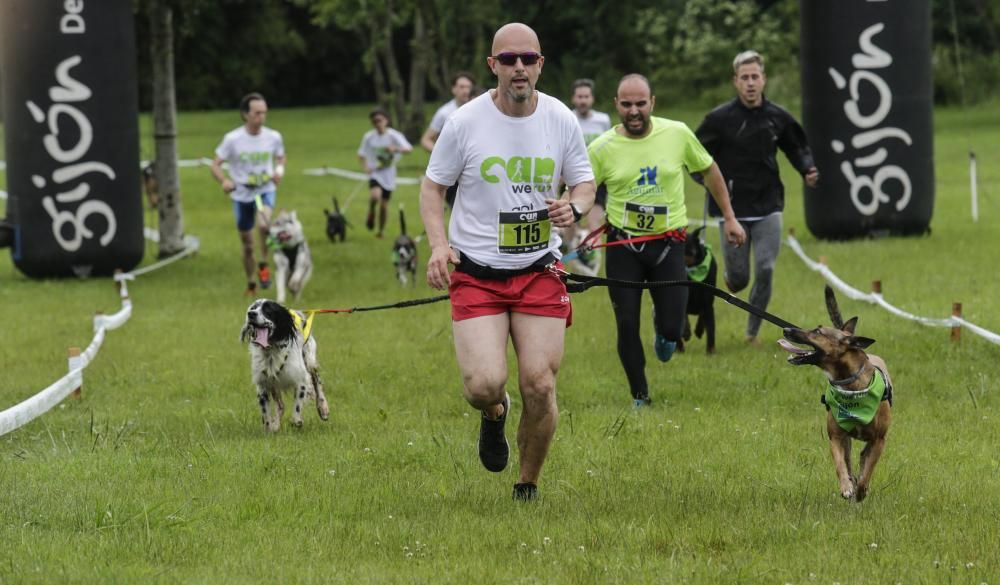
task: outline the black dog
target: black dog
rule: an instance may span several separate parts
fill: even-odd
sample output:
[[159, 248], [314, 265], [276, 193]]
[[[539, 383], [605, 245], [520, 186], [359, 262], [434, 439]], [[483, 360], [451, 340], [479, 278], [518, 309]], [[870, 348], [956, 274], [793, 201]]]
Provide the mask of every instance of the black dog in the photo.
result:
[[336, 242], [336, 238], [339, 238], [342, 243], [346, 237], [346, 229], [348, 225], [346, 217], [342, 214], [336, 197], [333, 197], [334, 212], [330, 213], [327, 209], [323, 209], [327, 219], [326, 231], [327, 235], [331, 242]]
[[[689, 280], [705, 283], [714, 287], [717, 281], [717, 264], [708, 244], [701, 239], [705, 227], [701, 227], [687, 236], [685, 244], [685, 261]], [[709, 291], [693, 286], [689, 291], [687, 309], [687, 315], [698, 315], [694, 332], [699, 339], [706, 333], [706, 352], [715, 354], [715, 334], [714, 295]], [[690, 340], [691, 336], [690, 324], [686, 316], [683, 338], [678, 344], [677, 350], [684, 351], [684, 341]]]
[[417, 250], [415, 241], [407, 235], [406, 230], [405, 218], [402, 206], [400, 206], [400, 234], [396, 239], [393, 245], [393, 262], [396, 269], [397, 277], [402, 285], [407, 284], [408, 278], [412, 278], [414, 286], [416, 282], [417, 258]]

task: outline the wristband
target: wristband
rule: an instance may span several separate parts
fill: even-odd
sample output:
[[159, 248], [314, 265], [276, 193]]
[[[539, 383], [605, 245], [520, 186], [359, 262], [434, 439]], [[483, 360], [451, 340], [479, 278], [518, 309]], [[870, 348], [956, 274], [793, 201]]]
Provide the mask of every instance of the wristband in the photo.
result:
[[572, 201], [571, 203], [570, 201], [569, 206], [572, 212], [574, 219], [574, 223], [580, 222], [583, 216], [583, 215]]

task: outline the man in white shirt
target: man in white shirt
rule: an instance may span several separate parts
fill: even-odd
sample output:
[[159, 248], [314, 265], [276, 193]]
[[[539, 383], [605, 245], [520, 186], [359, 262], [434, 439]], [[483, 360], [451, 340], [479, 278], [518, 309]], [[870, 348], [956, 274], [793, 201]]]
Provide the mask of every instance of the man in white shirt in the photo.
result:
[[[555, 430], [558, 416], [555, 391], [556, 374], [563, 356], [565, 329], [571, 321], [571, 305], [563, 281], [546, 266], [558, 263], [560, 239], [553, 228], [564, 228], [579, 220], [593, 205], [595, 186], [582, 135], [572, 113], [559, 101], [534, 89], [544, 62], [536, 32], [524, 24], [510, 23], [497, 30], [487, 64], [498, 79], [497, 87], [469, 102], [450, 117], [434, 147], [421, 189], [421, 213], [432, 250], [427, 269], [428, 281], [433, 288], [449, 288], [452, 307], [453, 335], [467, 402], [482, 412], [479, 446], [481, 463], [492, 472], [504, 470], [510, 454], [503, 427], [512, 404], [505, 390], [508, 375], [506, 357], [508, 338], [512, 339], [517, 359], [523, 409], [518, 429], [519, 477], [512, 494], [517, 501], [537, 498], [537, 482]], [[462, 195], [455, 203], [446, 235], [444, 223], [444, 199], [446, 188], [457, 181]], [[570, 187], [561, 199], [557, 191], [561, 181]], [[455, 273], [449, 273], [448, 264], [455, 265]]]
[[412, 153], [412, 146], [403, 134], [391, 127], [388, 115], [382, 108], [376, 108], [369, 115], [373, 127], [363, 137], [357, 153], [364, 170], [369, 176], [370, 199], [366, 227], [370, 230], [374, 229], [375, 215], [375, 207], [379, 204], [379, 218], [377, 238], [382, 238], [386, 221], [389, 201], [396, 184], [396, 165], [402, 154]]
[[[217, 149], [210, 171], [232, 201], [242, 248], [242, 261], [247, 280], [246, 295], [255, 296], [257, 283], [253, 280], [255, 267], [262, 288], [269, 288], [271, 281], [267, 261], [267, 239], [270, 220], [276, 199], [276, 188], [284, 174], [286, 159], [281, 133], [264, 126], [268, 109], [264, 97], [258, 93], [250, 93], [243, 97], [240, 104], [240, 111], [244, 124], [225, 135]], [[253, 230], [255, 223], [258, 229], [261, 255], [259, 263], [254, 261]], [[222, 168], [223, 161], [228, 164], [228, 176]]]
[[[452, 89], [453, 99], [441, 106], [436, 112], [421, 139], [421, 146], [428, 152], [432, 152], [436, 141], [442, 130], [447, 119], [460, 107], [465, 104], [471, 99], [473, 90], [475, 86], [475, 81], [471, 73], [463, 72], [456, 73], [453, 78]], [[454, 201], [457, 194], [457, 184], [449, 187], [446, 194], [446, 201], [449, 207], [454, 207]]]
[[[582, 78], [576, 80], [572, 85], [572, 102], [577, 119], [583, 133], [585, 141], [588, 146], [596, 137], [611, 129], [611, 122], [609, 114], [591, 109], [595, 101], [594, 94], [595, 82], [590, 79]], [[587, 223], [590, 230], [595, 229], [604, 223], [604, 217], [607, 192], [603, 185], [598, 187], [595, 200], [595, 205], [588, 214]]]

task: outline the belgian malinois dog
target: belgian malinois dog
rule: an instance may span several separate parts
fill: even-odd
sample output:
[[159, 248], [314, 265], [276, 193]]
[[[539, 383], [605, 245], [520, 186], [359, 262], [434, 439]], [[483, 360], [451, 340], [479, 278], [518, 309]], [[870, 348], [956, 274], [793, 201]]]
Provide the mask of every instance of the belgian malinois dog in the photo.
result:
[[[820, 326], [810, 331], [793, 328], [784, 328], [784, 338], [778, 341], [779, 345], [791, 354], [787, 361], [793, 365], [814, 365], [823, 370], [829, 380], [827, 391], [820, 399], [827, 409], [827, 431], [842, 497], [860, 502], [866, 498], [874, 469], [884, 449], [891, 420], [891, 408], [893, 397], [893, 387], [884, 359], [863, 351], [876, 340], [854, 335], [858, 317], [853, 317], [845, 323], [842, 319], [833, 290], [828, 285], [825, 290], [827, 308], [833, 327]], [[851, 461], [851, 438], [867, 443], [860, 454], [859, 476], [853, 476]]]

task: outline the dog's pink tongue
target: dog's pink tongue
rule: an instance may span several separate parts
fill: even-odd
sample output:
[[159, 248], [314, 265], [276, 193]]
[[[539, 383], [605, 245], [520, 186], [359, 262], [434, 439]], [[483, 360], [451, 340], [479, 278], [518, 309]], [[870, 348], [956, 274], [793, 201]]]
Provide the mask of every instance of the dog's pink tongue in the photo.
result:
[[805, 350], [796, 346], [784, 339], [778, 338], [778, 343], [782, 348], [790, 353], [797, 354], [802, 354], [809, 353], [808, 350]]
[[259, 327], [255, 329], [254, 342], [260, 346], [265, 348], [269, 346], [269, 329], [265, 327]]

